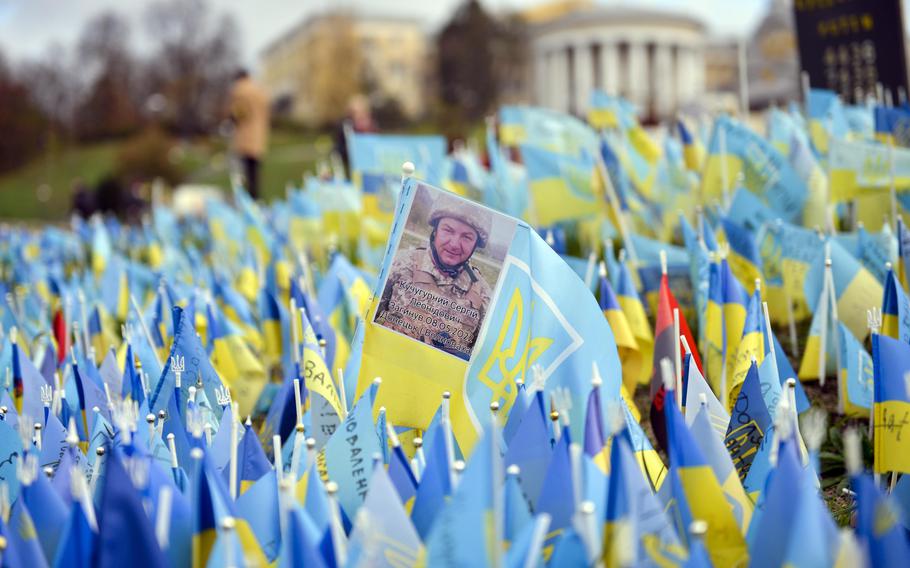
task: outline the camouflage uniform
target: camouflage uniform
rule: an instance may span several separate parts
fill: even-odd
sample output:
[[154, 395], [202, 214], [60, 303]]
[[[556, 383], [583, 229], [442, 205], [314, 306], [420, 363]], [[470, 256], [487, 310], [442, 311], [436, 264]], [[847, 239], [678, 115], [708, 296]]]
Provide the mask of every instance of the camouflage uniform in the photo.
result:
[[[477, 268], [465, 261], [453, 276], [438, 268], [428, 247], [418, 247], [397, 255], [391, 269], [377, 313], [376, 321], [383, 326], [442, 349], [463, 359], [468, 359], [490, 302], [491, 289]], [[432, 227], [443, 217], [456, 218], [474, 227], [478, 234], [477, 248], [483, 248], [489, 236], [491, 217], [487, 211], [468, 206], [448, 196], [439, 197], [429, 221]]]

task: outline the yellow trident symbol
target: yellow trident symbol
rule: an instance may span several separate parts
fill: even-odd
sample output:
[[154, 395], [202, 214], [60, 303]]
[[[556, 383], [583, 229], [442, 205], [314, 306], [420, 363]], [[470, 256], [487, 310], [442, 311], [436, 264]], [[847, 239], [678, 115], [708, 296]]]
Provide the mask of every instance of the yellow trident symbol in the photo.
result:
[[[478, 379], [491, 390], [491, 401], [503, 400], [501, 415], [507, 415], [514, 401], [516, 392], [514, 388], [516, 378], [523, 376], [525, 372], [550, 346], [554, 341], [549, 338], [529, 338], [520, 357], [510, 365], [518, 350], [523, 321], [523, 309], [524, 305], [521, 291], [516, 287], [511, 296], [503, 323], [493, 349], [480, 371]], [[495, 364], [502, 378], [497, 382], [489, 374]], [[514, 329], [509, 346], [505, 346], [507, 334]]]

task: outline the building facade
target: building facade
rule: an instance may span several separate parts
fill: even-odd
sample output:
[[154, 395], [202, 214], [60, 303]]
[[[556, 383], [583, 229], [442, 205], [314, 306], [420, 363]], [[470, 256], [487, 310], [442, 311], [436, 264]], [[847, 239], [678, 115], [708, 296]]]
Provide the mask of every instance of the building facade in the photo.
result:
[[426, 75], [430, 47], [420, 20], [382, 16], [369, 16], [357, 13], [329, 13], [310, 17], [297, 25], [276, 40], [263, 51], [260, 58], [260, 79], [271, 94], [275, 113], [310, 126], [319, 126], [339, 119], [345, 112], [349, 99], [356, 94], [366, 94], [376, 106], [395, 100], [406, 118], [416, 118], [425, 111]]
[[530, 37], [534, 100], [536, 104], [579, 115], [587, 113], [591, 91], [596, 88], [611, 94], [625, 97], [638, 106], [646, 120], [656, 121], [672, 117], [682, 108], [697, 103], [705, 90], [705, 49], [707, 32], [703, 23], [689, 16], [662, 11], [616, 6], [590, 4], [577, 7], [550, 20], [531, 24]]

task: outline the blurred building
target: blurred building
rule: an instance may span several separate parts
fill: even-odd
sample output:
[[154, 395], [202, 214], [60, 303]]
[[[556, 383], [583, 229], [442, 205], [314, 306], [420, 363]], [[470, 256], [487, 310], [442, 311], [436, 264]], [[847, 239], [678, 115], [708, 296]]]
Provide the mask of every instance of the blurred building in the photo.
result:
[[317, 126], [336, 120], [343, 114], [350, 96], [356, 93], [366, 93], [377, 107], [395, 102], [406, 118], [415, 118], [425, 111], [426, 74], [429, 49], [428, 40], [419, 20], [390, 16], [338, 13], [328, 13], [309, 17], [278, 38], [262, 52], [260, 62], [260, 77], [271, 94], [276, 115], [288, 117], [308, 125]]
[[575, 114], [586, 114], [591, 90], [597, 88], [614, 95], [621, 95], [638, 105], [647, 120], [658, 120], [671, 117], [682, 108], [698, 102], [705, 91], [705, 48], [708, 32], [702, 22], [688, 15], [667, 11], [635, 8], [624, 5], [604, 5], [591, 2], [559, 2], [537, 8], [533, 18], [529, 18], [534, 101], [540, 105]]
[[749, 89], [750, 108], [764, 108], [774, 103], [800, 99], [799, 60], [795, 29], [794, 12], [791, 0], [773, 0], [766, 14], [748, 41], [747, 46], [747, 70]]

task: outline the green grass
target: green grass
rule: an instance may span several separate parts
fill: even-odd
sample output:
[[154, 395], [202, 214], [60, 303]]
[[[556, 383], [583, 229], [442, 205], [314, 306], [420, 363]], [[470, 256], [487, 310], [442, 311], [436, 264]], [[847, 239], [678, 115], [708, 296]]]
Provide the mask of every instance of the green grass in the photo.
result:
[[[107, 142], [88, 146], [67, 148], [42, 155], [22, 168], [0, 176], [0, 218], [52, 221], [59, 221], [67, 218], [71, 205], [71, 187], [78, 178], [92, 186], [112, 169], [118, 142]], [[45, 201], [39, 200], [38, 187], [45, 184], [51, 189]]]
[[[68, 218], [71, 207], [71, 192], [74, 181], [80, 180], [92, 187], [114, 169], [116, 155], [123, 141], [111, 141], [97, 144], [64, 147], [42, 155], [23, 167], [0, 176], [0, 219], [26, 221], [62, 221]], [[331, 137], [281, 129], [272, 131], [269, 150], [262, 163], [260, 185], [263, 198], [268, 201], [284, 197], [286, 184], [291, 183], [299, 186], [304, 172], [315, 172], [317, 163], [329, 155], [331, 148]], [[211, 138], [180, 145], [179, 162], [187, 174], [186, 183], [215, 185], [226, 190], [230, 188], [228, 175], [229, 159], [226, 140]], [[40, 201], [38, 187], [46, 184], [50, 189]]]

